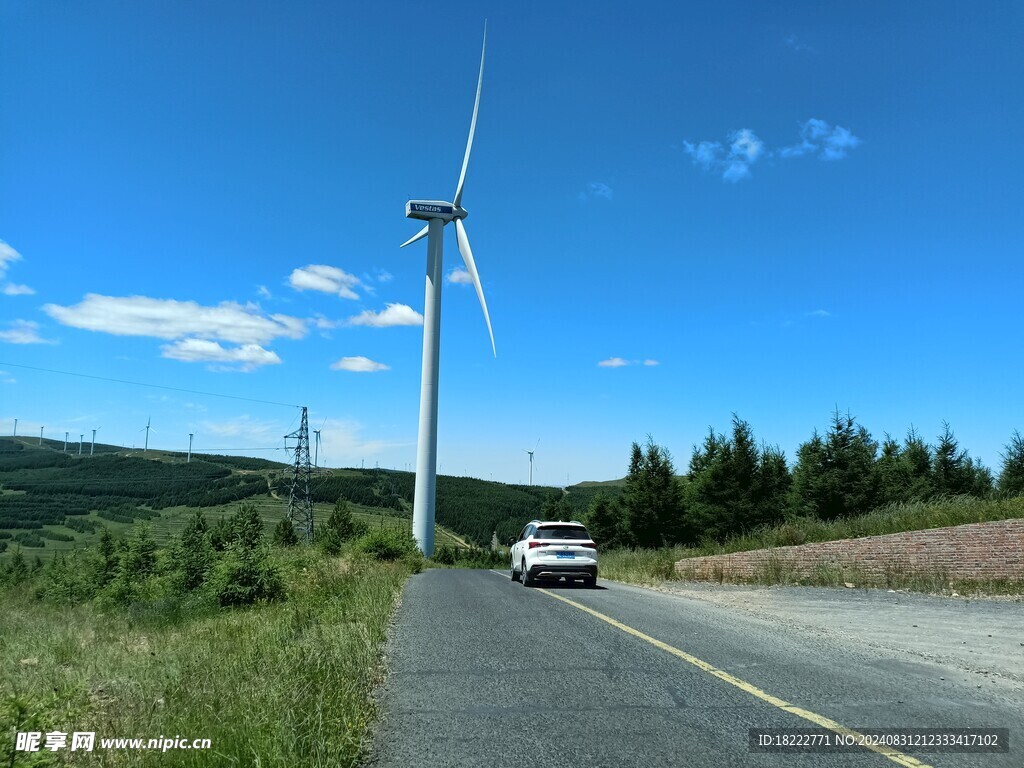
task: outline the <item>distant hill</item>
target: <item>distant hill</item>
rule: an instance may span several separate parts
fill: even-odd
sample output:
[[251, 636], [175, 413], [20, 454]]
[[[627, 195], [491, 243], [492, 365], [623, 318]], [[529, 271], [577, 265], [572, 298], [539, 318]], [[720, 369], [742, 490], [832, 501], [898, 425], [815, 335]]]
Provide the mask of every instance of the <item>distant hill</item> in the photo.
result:
[[[258, 458], [196, 454], [188, 464], [184, 453], [133, 449], [97, 443], [94, 456], [88, 456], [89, 442], [79, 456], [77, 441], [64, 452], [64, 441], [0, 437], [0, 551], [11, 545], [47, 550], [71, 547], [75, 539], [94, 539], [102, 525], [116, 530], [139, 521], [149, 521], [155, 530], [175, 529], [165, 521], [181, 517], [187, 509], [207, 509], [219, 514], [242, 499], [253, 501], [272, 519], [279, 519], [279, 510], [289, 497], [291, 465]], [[524, 523], [539, 516], [545, 499], [566, 499], [576, 517], [584, 513], [592, 491], [583, 486], [565, 491], [553, 487], [515, 485], [444, 475], [438, 477], [436, 523], [471, 543], [487, 547], [496, 531], [500, 542], [518, 533]], [[376, 469], [321, 469], [312, 477], [311, 488], [315, 503], [327, 510], [338, 498], [345, 498], [364, 513], [411, 520], [415, 473]]]

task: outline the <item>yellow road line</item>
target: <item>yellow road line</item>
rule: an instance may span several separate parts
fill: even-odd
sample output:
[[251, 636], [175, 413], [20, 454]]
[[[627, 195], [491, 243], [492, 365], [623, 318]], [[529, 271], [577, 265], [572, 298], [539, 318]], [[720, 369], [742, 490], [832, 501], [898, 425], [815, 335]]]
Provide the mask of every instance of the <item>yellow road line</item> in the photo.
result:
[[905, 754], [885, 746], [869, 744], [863, 735], [830, 719], [789, 703], [702, 660], [586, 606], [545, 589], [537, 589], [537, 591], [550, 596], [585, 612], [623, 631], [675, 656], [721, 680], [777, 708], [841, 735], [857, 739], [865, 748], [877, 753], [906, 768], [932, 768], [931, 766]]

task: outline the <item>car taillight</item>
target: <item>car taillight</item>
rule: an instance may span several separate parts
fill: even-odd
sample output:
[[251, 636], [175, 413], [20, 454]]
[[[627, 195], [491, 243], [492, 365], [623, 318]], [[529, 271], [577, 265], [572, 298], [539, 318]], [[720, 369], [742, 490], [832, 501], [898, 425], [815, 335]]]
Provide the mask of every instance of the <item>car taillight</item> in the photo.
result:
[[587, 542], [580, 545], [586, 548], [592, 549], [596, 551], [597, 547], [596, 543], [591, 542]]
[[529, 544], [529, 549], [532, 549], [544, 546], [548, 546], [548, 542], [532, 541]]

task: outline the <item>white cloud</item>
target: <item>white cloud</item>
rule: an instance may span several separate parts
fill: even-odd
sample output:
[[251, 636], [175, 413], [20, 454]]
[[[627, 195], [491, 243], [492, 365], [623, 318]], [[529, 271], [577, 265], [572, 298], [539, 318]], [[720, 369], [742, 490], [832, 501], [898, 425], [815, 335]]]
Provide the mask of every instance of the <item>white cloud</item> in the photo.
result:
[[283, 423], [256, 420], [247, 414], [224, 421], [201, 420], [197, 426], [196, 432], [204, 436], [211, 436], [215, 438], [231, 440], [234, 445], [215, 447], [247, 448], [268, 448], [281, 445], [281, 438], [288, 430]]
[[0, 239], [0, 276], [4, 275], [10, 264], [23, 258], [16, 250], [4, 241]]
[[614, 368], [638, 365], [652, 367], [660, 365], [660, 361], [654, 359], [634, 360], [629, 360], [619, 357], [612, 357], [598, 363], [598, 367]]
[[826, 318], [831, 316], [831, 313], [826, 310], [822, 309], [813, 310], [804, 314], [809, 317], [813, 317]]
[[162, 347], [163, 357], [186, 362], [222, 363], [227, 365], [216, 367], [220, 369], [228, 369], [248, 372], [265, 365], [281, 364], [279, 356], [274, 352], [255, 344], [247, 344], [232, 348], [225, 348], [215, 341], [193, 338], [187, 338]]
[[329, 367], [333, 370], [340, 370], [354, 372], [374, 372], [390, 370], [390, 366], [372, 360], [363, 356], [342, 357]]
[[381, 454], [388, 449], [408, 448], [416, 444], [414, 440], [400, 440], [368, 439], [363, 435], [364, 429], [363, 425], [353, 420], [327, 418], [321, 429], [320, 463], [335, 466], [344, 465], [357, 466], [360, 461]]
[[355, 292], [354, 288], [366, 288], [356, 276], [350, 274], [339, 268], [327, 265], [309, 265], [305, 267], [294, 269], [289, 278], [289, 285], [297, 291], [312, 290], [336, 295], [342, 298], [354, 300], [359, 299], [359, 295]]
[[385, 270], [379, 270], [377, 274], [377, 280], [382, 283], [391, 281], [393, 279], [393, 275]]
[[447, 281], [450, 284], [461, 284], [472, 285], [472, 277], [466, 270], [460, 267], [456, 267], [448, 274]]
[[773, 151], [767, 150], [763, 141], [750, 129], [741, 129], [730, 134], [728, 150], [719, 142], [701, 141], [697, 145], [687, 141], [683, 142], [684, 151], [690, 156], [694, 165], [708, 172], [720, 173], [723, 180], [734, 183], [751, 177], [750, 167], [762, 156], [776, 156], [787, 159], [815, 153], [821, 160], [837, 160], [846, 157], [848, 152], [863, 142], [848, 129], [841, 126], [834, 126], [822, 120], [814, 118], [807, 121], [800, 128], [800, 143]]
[[82, 329], [126, 336], [145, 336], [171, 340], [188, 337], [218, 340], [238, 344], [263, 344], [280, 337], [296, 339], [304, 337], [307, 331], [306, 320], [279, 314], [267, 314], [254, 304], [241, 305], [234, 302], [224, 302], [216, 306], [201, 306], [197, 302], [150, 298], [145, 296], [112, 297], [88, 293], [79, 304], [66, 307], [53, 304], [44, 305], [43, 310], [54, 319], [65, 325]]
[[257, 292], [260, 297], [269, 299], [272, 298], [272, 294], [267, 287], [263, 285], [259, 285], [257, 288]]
[[599, 198], [607, 200], [612, 200], [614, 193], [613, 189], [607, 184], [599, 182], [591, 182], [587, 187], [585, 191], [581, 193], [581, 199], [585, 200], [588, 199]]
[[15, 384], [17, 380], [13, 378], [10, 373], [6, 371], [0, 370], [0, 383], [7, 384]]
[[15, 344], [51, 344], [56, 342], [40, 337], [38, 332], [39, 328], [39, 324], [32, 321], [20, 320], [16, 320], [9, 324], [13, 327], [9, 330], [0, 330], [0, 342]]
[[779, 156], [785, 159], [816, 153], [821, 160], [838, 160], [846, 157], [849, 151], [860, 145], [862, 141], [847, 128], [840, 126], [834, 126], [824, 120], [813, 118], [808, 120], [801, 126], [800, 133], [801, 140], [799, 144], [783, 148], [778, 152]]
[[9, 296], [26, 295], [34, 295], [37, 291], [26, 285], [22, 285], [9, 283], [4, 286], [3, 291], [4, 294]]
[[734, 183], [750, 176], [750, 166], [764, 154], [764, 144], [751, 129], [744, 128], [729, 134], [729, 148], [727, 152], [721, 143], [705, 141], [695, 144], [687, 141], [683, 142], [684, 151], [691, 156], [694, 164], [706, 171], [721, 173], [723, 179]]
[[816, 53], [816, 50], [812, 47], [804, 43], [794, 34], [789, 34], [783, 39], [786, 46], [798, 52], [811, 53]]
[[418, 326], [423, 324], [423, 316], [407, 305], [396, 303], [389, 303], [383, 311], [377, 313], [367, 309], [360, 314], [348, 320], [348, 325], [378, 327], [409, 326]]

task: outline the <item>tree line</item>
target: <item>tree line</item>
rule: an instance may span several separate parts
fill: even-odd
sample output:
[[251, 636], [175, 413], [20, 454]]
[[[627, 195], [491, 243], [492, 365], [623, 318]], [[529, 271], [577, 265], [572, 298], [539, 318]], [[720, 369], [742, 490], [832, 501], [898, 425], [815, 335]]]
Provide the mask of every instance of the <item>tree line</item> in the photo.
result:
[[931, 445], [912, 427], [902, 441], [886, 434], [881, 444], [852, 416], [835, 412], [824, 435], [815, 430], [811, 438], [798, 447], [795, 465], [791, 469], [782, 450], [757, 443], [751, 425], [734, 415], [729, 436], [710, 429], [702, 444], [694, 446], [686, 477], [678, 477], [670, 452], [649, 438], [645, 445], [632, 443], [627, 481], [619, 493], [600, 492], [590, 500], [584, 519], [596, 540], [608, 546], [656, 547], [718, 541], [794, 518], [832, 520], [865, 514], [884, 505], [962, 495], [986, 498], [1024, 494], [1024, 438], [1015, 430], [1005, 450], [999, 478], [961, 447], [948, 423]]

